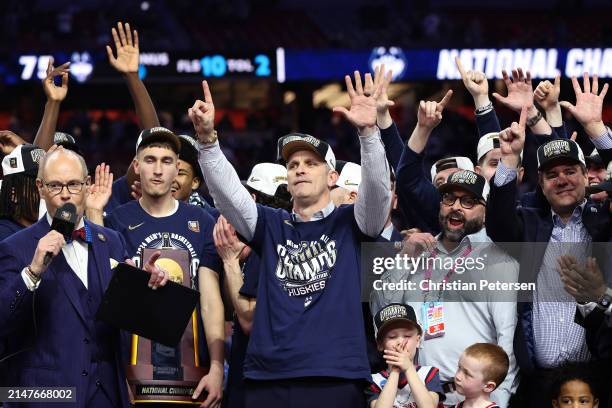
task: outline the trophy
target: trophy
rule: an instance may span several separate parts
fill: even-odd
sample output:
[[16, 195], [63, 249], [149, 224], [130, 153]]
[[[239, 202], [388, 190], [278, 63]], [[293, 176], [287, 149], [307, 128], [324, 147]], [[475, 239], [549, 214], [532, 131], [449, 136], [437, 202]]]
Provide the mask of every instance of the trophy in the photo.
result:
[[[130, 361], [126, 371], [127, 379], [136, 403], [143, 402], [158, 402], [200, 405], [206, 396], [203, 392], [195, 402], [191, 397], [200, 380], [208, 371], [208, 367], [201, 366], [198, 347], [199, 326], [198, 316], [195, 310], [177, 347], [170, 347], [136, 335], [132, 334]], [[186, 250], [170, 247], [170, 233], [162, 233], [163, 244], [161, 249], [144, 248], [141, 259], [145, 260], [158, 250], [162, 253], [155, 263], [169, 273], [169, 279], [174, 282], [191, 288], [192, 284], [190, 273], [190, 256]]]

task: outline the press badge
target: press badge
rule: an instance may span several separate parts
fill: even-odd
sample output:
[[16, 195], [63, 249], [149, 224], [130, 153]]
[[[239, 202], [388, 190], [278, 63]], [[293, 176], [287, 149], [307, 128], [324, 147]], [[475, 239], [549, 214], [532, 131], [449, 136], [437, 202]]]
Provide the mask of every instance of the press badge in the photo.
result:
[[426, 302], [422, 305], [423, 327], [425, 330], [424, 336], [425, 340], [431, 339], [444, 336], [445, 332], [444, 311], [444, 307], [442, 302]]

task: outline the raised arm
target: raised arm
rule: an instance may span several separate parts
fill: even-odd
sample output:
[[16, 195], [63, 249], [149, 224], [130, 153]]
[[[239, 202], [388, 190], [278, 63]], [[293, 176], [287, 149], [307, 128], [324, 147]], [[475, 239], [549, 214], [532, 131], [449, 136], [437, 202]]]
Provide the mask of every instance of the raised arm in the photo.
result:
[[502, 129], [492, 103], [489, 98], [488, 91], [489, 93], [488, 80], [483, 72], [471, 70], [465, 70], [459, 57], [455, 57], [455, 62], [463, 83], [466, 88], [471, 95], [474, 101], [476, 122], [480, 138], [487, 133], [498, 132]]
[[[555, 78], [553, 84], [548, 80], [542, 81], [539, 83], [534, 92], [534, 98], [544, 111], [545, 112], [546, 120], [552, 128], [558, 128], [563, 127], [563, 122], [561, 108], [559, 101], [560, 89], [560, 73]], [[562, 135], [558, 135], [562, 138], [566, 138], [565, 131]]]
[[219, 211], [236, 229], [243, 237], [250, 241], [254, 234], [258, 216], [257, 208], [249, 193], [241, 183], [236, 171], [221, 151], [214, 128], [214, 121], [215, 109], [207, 81], [202, 82], [204, 97], [204, 101], [198, 99], [187, 112], [193, 124], [199, 143], [199, 161], [205, 181]]
[[487, 234], [496, 242], [517, 242], [522, 240], [522, 221], [516, 210], [517, 206], [516, 202], [518, 194], [516, 181], [518, 168], [521, 162], [520, 154], [523, 150], [525, 141], [525, 125], [527, 118], [527, 107], [522, 109], [519, 122], [513, 122], [510, 127], [502, 131], [499, 135], [502, 157], [496, 172], [492, 179], [491, 188], [486, 208], [486, 226]]
[[531, 132], [537, 135], [550, 135], [553, 133], [551, 128], [536, 107], [534, 103], [534, 98], [531, 75], [530, 71], [523, 72], [522, 68], [512, 70], [512, 77], [509, 77], [506, 71], [502, 69], [502, 76], [508, 90], [508, 94], [505, 98], [497, 93], [493, 93], [493, 97], [499, 102], [520, 115], [523, 106], [527, 108], [527, 118], [526, 125], [530, 128]]
[[383, 229], [387, 219], [392, 197], [390, 185], [390, 172], [379, 130], [376, 125], [376, 101], [382, 90], [384, 79], [380, 75], [374, 83], [374, 94], [365, 94], [359, 71], [355, 71], [355, 86], [354, 88], [350, 76], [344, 76], [351, 102], [350, 111], [343, 107], [335, 107], [333, 111], [342, 113], [348, 121], [357, 128], [361, 147], [361, 174], [362, 180], [359, 186], [358, 198], [355, 204], [355, 218], [361, 232], [370, 237], [377, 237]]
[[111, 30], [115, 46], [117, 57], [115, 57], [111, 47], [107, 44], [106, 49], [110, 63], [117, 71], [123, 75], [135, 106], [136, 113], [140, 121], [141, 128], [151, 128], [159, 125], [159, 120], [155, 108], [148, 92], [144, 84], [139, 77], [139, 39], [137, 30], [131, 31], [129, 23], [123, 24], [119, 21], [116, 27]]
[[365, 75], [365, 83], [364, 90], [366, 94], [374, 94], [374, 82], [379, 83], [382, 76], [382, 88], [376, 100], [376, 123], [381, 132], [381, 136], [385, 149], [386, 156], [391, 167], [396, 170], [398, 165], [403, 145], [403, 142], [397, 128], [390, 115], [389, 108], [394, 105], [393, 101], [389, 100], [387, 90], [392, 78], [392, 71], [385, 72], [385, 65], [383, 64], [375, 68], [374, 81], [369, 73]]
[[589, 74], [586, 71], [583, 76], [583, 84], [584, 90], [581, 89], [576, 77], [572, 77], [572, 84], [575, 92], [576, 100], [575, 106], [565, 100], [559, 104], [568, 111], [583, 127], [597, 148], [609, 148], [610, 146], [605, 147], [597, 144], [605, 139], [610, 137], [610, 130], [603, 124], [602, 113], [603, 102], [608, 89], [608, 83], [604, 84], [600, 93], [597, 75], [593, 75], [592, 86], [589, 78]]
[[[53, 145], [53, 137], [56, 130], [57, 123], [61, 102], [65, 99], [68, 89], [68, 75], [70, 62], [67, 62], [56, 68], [53, 67], [54, 58], [50, 57], [48, 65], [46, 78], [42, 81], [44, 91], [47, 98], [42, 120], [34, 140], [34, 144], [46, 151]], [[55, 85], [55, 78], [61, 75], [61, 86]]]
[[452, 97], [453, 91], [449, 90], [440, 102], [430, 101], [420, 101], [417, 116], [417, 124], [407, 144], [404, 148], [397, 170], [396, 190], [400, 208], [411, 208], [420, 215], [428, 231], [436, 234], [439, 230], [438, 216], [440, 196], [435, 186], [425, 173], [423, 169], [423, 152], [432, 130], [442, 121], [442, 112]]

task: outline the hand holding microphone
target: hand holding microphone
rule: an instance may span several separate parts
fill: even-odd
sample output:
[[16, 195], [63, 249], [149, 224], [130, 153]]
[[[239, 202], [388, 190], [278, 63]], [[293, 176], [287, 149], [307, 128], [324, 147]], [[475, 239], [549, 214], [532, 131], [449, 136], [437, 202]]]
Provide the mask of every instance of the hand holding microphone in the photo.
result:
[[70, 203], [66, 203], [61, 207], [57, 209], [51, 226], [51, 230], [44, 237], [39, 240], [34, 256], [30, 265], [30, 270], [34, 275], [39, 276], [45, 271], [52, 260], [59, 252], [71, 236], [75, 226], [77, 218], [76, 208], [74, 204]]

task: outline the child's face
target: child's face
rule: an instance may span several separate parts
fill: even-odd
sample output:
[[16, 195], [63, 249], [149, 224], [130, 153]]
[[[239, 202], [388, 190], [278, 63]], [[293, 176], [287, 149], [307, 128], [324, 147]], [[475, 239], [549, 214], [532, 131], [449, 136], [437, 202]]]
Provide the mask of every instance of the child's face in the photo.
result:
[[467, 397], [475, 397], [483, 393], [491, 393], [495, 388], [495, 383], [491, 381], [485, 381], [484, 378], [483, 371], [486, 366], [486, 362], [477, 359], [468, 355], [462, 354], [460, 358], [454, 380], [455, 385], [458, 393]]
[[598, 400], [593, 395], [589, 385], [579, 380], [573, 380], [565, 383], [561, 386], [560, 393], [557, 399], [552, 401], [553, 407], [558, 408], [580, 407], [581, 408], [598, 408]]
[[421, 337], [416, 328], [400, 327], [391, 327], [385, 334], [383, 338], [381, 351], [384, 350], [395, 350], [401, 346], [406, 341], [406, 350], [413, 356], [414, 356]]

